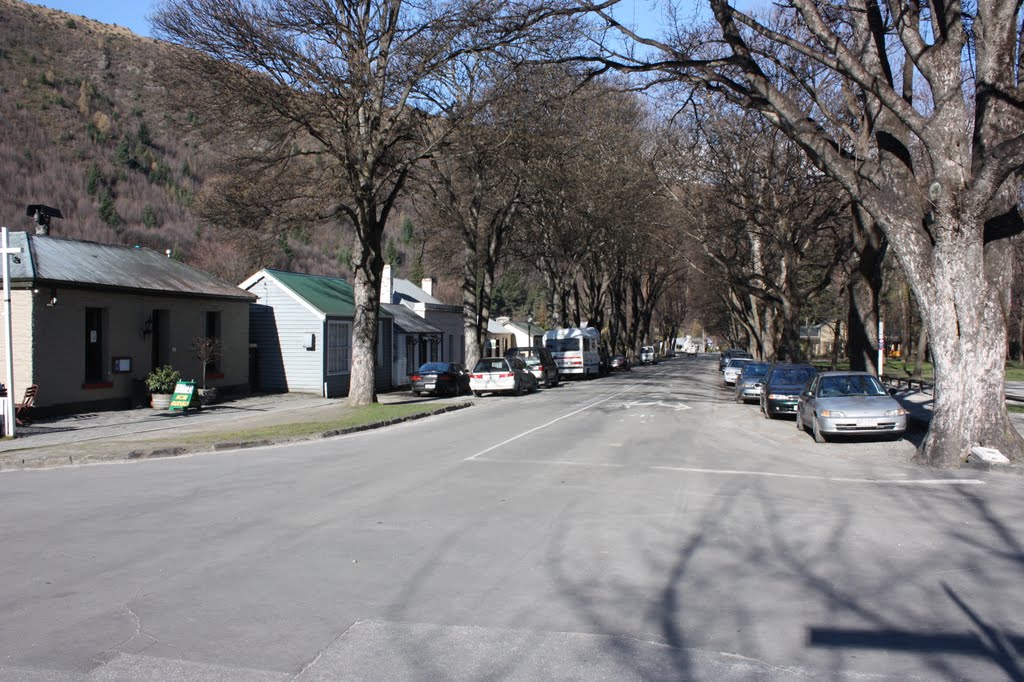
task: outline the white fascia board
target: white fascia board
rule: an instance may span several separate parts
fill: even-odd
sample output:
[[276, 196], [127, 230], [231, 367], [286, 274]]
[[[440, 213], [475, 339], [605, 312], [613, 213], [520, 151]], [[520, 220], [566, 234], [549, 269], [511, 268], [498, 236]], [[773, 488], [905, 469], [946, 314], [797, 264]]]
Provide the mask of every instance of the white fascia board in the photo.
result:
[[264, 279], [272, 281], [279, 289], [283, 291], [291, 298], [308, 311], [322, 323], [326, 320], [326, 313], [315, 307], [277, 279], [270, 273], [262, 270], [240, 284], [239, 287], [251, 292], [252, 287]]

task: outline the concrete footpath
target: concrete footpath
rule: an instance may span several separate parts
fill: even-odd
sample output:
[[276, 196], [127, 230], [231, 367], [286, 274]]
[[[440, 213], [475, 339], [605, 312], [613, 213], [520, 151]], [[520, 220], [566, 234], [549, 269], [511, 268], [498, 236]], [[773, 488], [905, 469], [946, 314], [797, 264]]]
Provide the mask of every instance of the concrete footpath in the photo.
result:
[[198, 409], [172, 412], [147, 408], [82, 414], [34, 420], [30, 425], [16, 428], [16, 438], [0, 438], [0, 470], [39, 468], [179, 455], [188, 453], [249, 447], [338, 435], [345, 432], [374, 428], [471, 405], [471, 397], [443, 399], [413, 397], [408, 391], [377, 395], [381, 404], [390, 405], [422, 403], [436, 407], [423, 413], [345, 429], [309, 430], [301, 436], [248, 436], [260, 430], [288, 427], [304, 430], [301, 426], [329, 423], [345, 419], [351, 412], [342, 399], [329, 399], [307, 394], [278, 394], [241, 397]]

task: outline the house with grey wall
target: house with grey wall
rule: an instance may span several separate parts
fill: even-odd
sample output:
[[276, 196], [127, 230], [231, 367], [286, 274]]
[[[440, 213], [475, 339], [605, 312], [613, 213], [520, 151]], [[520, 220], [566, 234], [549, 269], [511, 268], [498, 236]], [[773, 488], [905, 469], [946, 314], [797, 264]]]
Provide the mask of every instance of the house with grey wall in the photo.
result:
[[[349, 390], [352, 358], [352, 332], [355, 308], [353, 287], [343, 279], [263, 268], [238, 286], [256, 297], [250, 308], [250, 343], [255, 356], [252, 382], [254, 390], [269, 392], [293, 392], [318, 394], [330, 398], [347, 396]], [[382, 307], [380, 314], [377, 349], [376, 387], [379, 392], [392, 389], [393, 340], [393, 315]]]
[[[382, 276], [381, 301], [385, 308], [395, 313], [396, 334], [392, 351], [394, 361], [392, 382], [397, 387], [410, 385], [409, 377], [425, 362], [451, 362], [465, 364], [465, 342], [462, 306], [446, 304], [433, 296], [433, 278], [424, 278], [419, 286], [408, 280], [394, 277], [392, 267], [386, 263]], [[421, 322], [411, 318], [396, 306], [413, 313]]]
[[[10, 246], [20, 251], [10, 256], [13, 395], [20, 400], [26, 386], [38, 384], [37, 412], [54, 414], [125, 408], [148, 404], [143, 378], [157, 366], [172, 365], [186, 379], [202, 380], [224, 393], [248, 390], [249, 304], [253, 296], [204, 272], [149, 249], [63, 239], [45, 235], [10, 232]], [[197, 338], [214, 338], [224, 348], [221, 357], [205, 368], [192, 349]], [[0, 361], [5, 361], [6, 350], [0, 346]]]

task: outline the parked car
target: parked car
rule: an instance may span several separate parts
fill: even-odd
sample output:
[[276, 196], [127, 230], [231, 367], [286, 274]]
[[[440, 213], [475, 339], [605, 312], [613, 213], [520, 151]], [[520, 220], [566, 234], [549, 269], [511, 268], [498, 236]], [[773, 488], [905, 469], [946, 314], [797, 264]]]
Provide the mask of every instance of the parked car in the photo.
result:
[[533, 393], [539, 389], [536, 377], [529, 371], [524, 361], [516, 356], [503, 358], [499, 357], [490, 357], [481, 359], [476, 365], [470, 376], [470, 386], [475, 396], [479, 397], [485, 392], [511, 392], [518, 396], [525, 392]]
[[610, 362], [612, 370], [630, 370], [630, 365], [626, 357], [622, 355], [616, 355], [611, 357]]
[[723, 371], [723, 379], [726, 386], [734, 386], [738, 377], [745, 366], [754, 361], [749, 358], [742, 358], [734, 357], [728, 361]]
[[506, 350], [506, 356], [516, 356], [521, 358], [540, 384], [547, 388], [559, 385], [559, 379], [558, 367], [549, 351], [543, 347], [524, 347]]
[[410, 377], [412, 394], [416, 396], [426, 393], [431, 393], [441, 396], [455, 396], [470, 392], [470, 381], [468, 373], [459, 363], [432, 362], [421, 365], [417, 372]]
[[805, 432], [809, 427], [816, 442], [825, 443], [829, 435], [881, 434], [899, 438], [906, 430], [907, 412], [888, 392], [875, 376], [866, 372], [848, 372], [824, 372], [814, 378], [800, 397], [797, 408], [797, 427]]
[[642, 346], [640, 354], [640, 361], [642, 365], [651, 364], [657, 364], [657, 359], [655, 350], [653, 346]]
[[738, 349], [729, 349], [721, 352], [719, 362], [719, 372], [724, 371], [726, 364], [732, 357], [753, 359], [753, 356], [748, 352]]
[[599, 375], [603, 377], [610, 375], [612, 369], [611, 362], [611, 358], [603, 348], [599, 350]]
[[762, 394], [760, 400], [761, 410], [767, 420], [781, 414], [795, 414], [800, 395], [805, 389], [810, 380], [816, 375], [816, 369], [808, 364], [787, 364], [777, 363], [772, 365], [765, 378]]
[[748, 362], [742, 369], [735, 383], [736, 389], [735, 399], [737, 403], [743, 403], [749, 400], [760, 400], [764, 379], [770, 367], [770, 363], [756, 362]]

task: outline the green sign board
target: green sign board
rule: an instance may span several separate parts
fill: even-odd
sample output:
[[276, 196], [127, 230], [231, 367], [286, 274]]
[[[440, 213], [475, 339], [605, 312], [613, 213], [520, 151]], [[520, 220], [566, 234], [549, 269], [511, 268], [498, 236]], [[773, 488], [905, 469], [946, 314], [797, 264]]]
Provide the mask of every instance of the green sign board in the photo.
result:
[[183, 410], [188, 408], [191, 404], [195, 394], [196, 386], [195, 381], [179, 381], [176, 385], [172, 396], [169, 409], [172, 410]]

